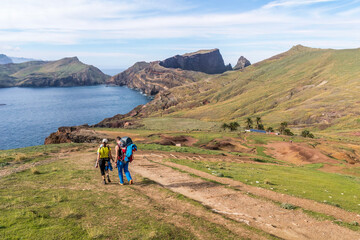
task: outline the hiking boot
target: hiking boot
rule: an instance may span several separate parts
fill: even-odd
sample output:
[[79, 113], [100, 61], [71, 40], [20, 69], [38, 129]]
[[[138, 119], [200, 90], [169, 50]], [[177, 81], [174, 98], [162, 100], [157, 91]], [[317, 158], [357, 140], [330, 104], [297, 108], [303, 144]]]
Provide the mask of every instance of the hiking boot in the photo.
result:
[[130, 180], [129, 183], [131, 186], [133, 184], [133, 180]]
[[109, 177], [108, 176], [108, 181], [110, 184], [111, 181]]

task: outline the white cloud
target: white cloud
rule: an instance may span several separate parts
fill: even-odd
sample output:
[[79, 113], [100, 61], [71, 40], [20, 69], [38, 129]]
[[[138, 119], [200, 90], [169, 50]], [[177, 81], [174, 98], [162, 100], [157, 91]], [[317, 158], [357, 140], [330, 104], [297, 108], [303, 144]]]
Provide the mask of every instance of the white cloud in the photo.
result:
[[263, 8], [267, 8], [282, 7], [291, 7], [305, 5], [309, 5], [319, 3], [333, 2], [337, 0], [276, 0], [278, 1], [273, 1], [265, 5]]
[[[0, 0], [0, 51], [7, 51], [3, 46], [19, 46], [30, 43], [61, 45], [78, 45], [84, 43], [120, 42], [131, 45], [132, 40], [155, 39], [165, 40], [170, 39], [187, 39], [187, 45], [192, 39], [203, 40], [204, 44], [199, 46], [210, 46], [209, 42], [231, 45], [232, 42], [238, 42], [241, 46], [259, 45], [259, 49], [276, 44], [277, 48], [266, 51], [273, 52], [286, 47], [293, 43], [300, 43], [312, 46], [322, 44], [326, 47], [355, 47], [360, 40], [360, 20], [357, 16], [359, 7], [351, 10], [339, 10], [335, 13], [331, 13], [322, 7], [311, 7], [319, 3], [336, 3], [331, 9], [349, 4], [338, 0], [275, 0], [257, 9], [239, 13], [233, 12], [219, 13], [200, 11], [195, 4], [184, 0], [134, 0], [130, 1], [120, 0], [64, 0], [60, 1], [38, 0]], [[51, 56], [81, 55], [87, 54], [91, 57], [126, 57], [121, 52], [109, 53], [97, 53], [95, 49], [92, 55], [90, 49], [85, 52], [78, 51], [70, 52], [62, 52], [52, 51]], [[163, 48], [170, 47], [174, 49], [190, 48], [180, 41], [164, 44]], [[256, 60], [260, 60], [261, 51], [257, 53], [250, 49], [247, 53], [256, 55]], [[132, 56], [128, 58], [141, 58], [141, 56]], [[232, 59], [231, 53], [224, 52]], [[357, 1], [351, 1], [353, 5]], [[109, 56], [105, 54], [114, 54]]]

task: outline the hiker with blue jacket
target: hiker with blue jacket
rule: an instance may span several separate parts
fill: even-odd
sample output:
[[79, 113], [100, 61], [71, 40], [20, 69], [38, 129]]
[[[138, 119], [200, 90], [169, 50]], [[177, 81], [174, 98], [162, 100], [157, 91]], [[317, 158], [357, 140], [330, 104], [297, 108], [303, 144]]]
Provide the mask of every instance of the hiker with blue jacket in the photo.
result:
[[129, 163], [132, 162], [133, 158], [133, 152], [137, 150], [137, 146], [132, 142], [131, 138], [127, 137], [122, 137], [124, 138], [117, 137], [116, 140], [117, 144], [115, 148], [117, 159], [117, 165], [119, 178], [120, 182], [119, 183], [120, 185], [124, 185], [123, 175], [123, 171], [130, 185], [133, 184], [133, 179], [132, 181], [131, 175], [128, 169]]

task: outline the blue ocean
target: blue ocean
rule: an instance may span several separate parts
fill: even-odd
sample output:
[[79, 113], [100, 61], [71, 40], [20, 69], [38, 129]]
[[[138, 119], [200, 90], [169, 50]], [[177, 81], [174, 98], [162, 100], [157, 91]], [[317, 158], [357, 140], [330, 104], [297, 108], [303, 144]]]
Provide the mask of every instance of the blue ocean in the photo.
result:
[[0, 150], [31, 146], [43, 144], [46, 137], [51, 133], [57, 131], [58, 127], [87, 124], [91, 125], [99, 122], [105, 118], [113, 116], [120, 113], [124, 114], [130, 111], [138, 105], [147, 103], [151, 99], [142, 95], [138, 92], [125, 87], [109, 87], [101, 85], [101, 86], [74, 87], [60, 88], [4, 88], [0, 89]]

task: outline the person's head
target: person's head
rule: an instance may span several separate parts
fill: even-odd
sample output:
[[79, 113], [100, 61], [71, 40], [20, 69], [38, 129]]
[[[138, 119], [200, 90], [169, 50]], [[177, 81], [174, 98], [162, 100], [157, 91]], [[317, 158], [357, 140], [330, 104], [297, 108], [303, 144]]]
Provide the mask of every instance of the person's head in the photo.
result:
[[108, 141], [107, 139], [103, 139], [102, 142], [104, 145], [105, 147], [107, 145]]
[[117, 136], [119, 137], [116, 137], [116, 140], [117, 144], [120, 144], [121, 140], [121, 137]]

